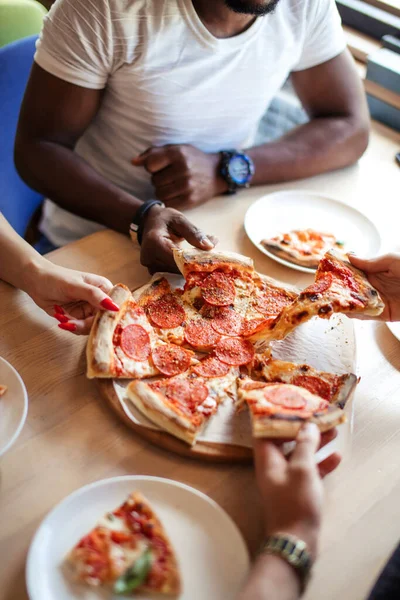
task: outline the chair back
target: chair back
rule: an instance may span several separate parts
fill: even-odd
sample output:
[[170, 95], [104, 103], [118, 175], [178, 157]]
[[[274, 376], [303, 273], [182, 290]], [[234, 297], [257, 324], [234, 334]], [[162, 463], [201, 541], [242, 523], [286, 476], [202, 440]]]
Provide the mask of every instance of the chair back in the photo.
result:
[[41, 195], [32, 190], [22, 181], [17, 172], [14, 163], [14, 145], [20, 108], [33, 60], [37, 35], [19, 40], [0, 49], [0, 210], [18, 233], [24, 237], [28, 225], [33, 214], [43, 199]]

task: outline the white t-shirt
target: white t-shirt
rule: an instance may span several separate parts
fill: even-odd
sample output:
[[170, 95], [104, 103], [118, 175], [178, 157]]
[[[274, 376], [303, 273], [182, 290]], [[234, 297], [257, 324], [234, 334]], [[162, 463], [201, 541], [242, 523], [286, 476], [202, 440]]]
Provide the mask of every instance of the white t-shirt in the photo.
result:
[[[78, 142], [75, 151], [95, 169], [114, 184], [143, 200], [155, 197], [149, 174], [142, 168], [131, 166], [131, 159], [149, 147], [170, 144], [191, 144], [208, 153], [231, 148], [245, 148], [252, 144], [260, 119], [291, 71], [307, 69], [331, 59], [343, 51], [345, 42], [334, 0], [281, 0], [274, 13], [256, 19], [252, 26], [240, 35], [226, 39], [218, 39], [211, 34], [197, 15], [191, 0], [57, 0], [45, 20], [35, 56], [36, 63], [45, 70], [61, 79], [85, 88], [100, 89], [106, 88], [101, 106], [95, 118]], [[41, 229], [55, 245], [62, 245], [100, 229], [99, 225], [71, 214], [46, 200]]]

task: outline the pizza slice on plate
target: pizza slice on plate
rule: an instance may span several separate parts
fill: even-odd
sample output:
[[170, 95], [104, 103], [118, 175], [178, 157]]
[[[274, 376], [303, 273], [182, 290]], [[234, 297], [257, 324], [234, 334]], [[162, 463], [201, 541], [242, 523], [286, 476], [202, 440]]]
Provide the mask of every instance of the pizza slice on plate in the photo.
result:
[[369, 282], [365, 274], [336, 252], [331, 249], [319, 264], [314, 283], [300, 293], [297, 299], [283, 310], [276, 320], [269, 324], [250, 338], [254, 342], [261, 342], [266, 343], [273, 340], [280, 340], [287, 336], [293, 329], [315, 316], [328, 319], [334, 313], [375, 316], [380, 315], [384, 308], [384, 304], [378, 293]]
[[317, 395], [310, 392], [305, 388], [283, 383], [269, 383], [258, 381], [246, 377], [239, 380], [239, 387], [238, 392], [240, 402], [246, 403], [249, 408], [251, 416], [253, 436], [259, 438], [273, 438], [294, 439], [305, 422], [315, 422], [321, 431], [326, 431], [345, 421], [345, 414], [341, 406], [335, 402], [331, 403]]
[[353, 392], [357, 383], [357, 376], [351, 373], [339, 375], [327, 372], [319, 371], [306, 364], [296, 364], [289, 362], [275, 359], [268, 355], [256, 355], [255, 359], [252, 366], [252, 374], [257, 379], [261, 379], [267, 382], [284, 383], [302, 387], [326, 400], [343, 408]]
[[117, 509], [106, 514], [90, 532], [79, 541], [66, 558], [66, 564], [74, 579], [90, 586], [112, 586], [114, 593], [130, 595], [149, 592], [177, 596], [181, 590], [181, 579], [175, 553], [163, 526], [148, 501], [140, 493], [135, 492]]
[[161, 374], [172, 376], [186, 371], [194, 360], [194, 353], [173, 344], [166, 344], [161, 340], [148, 320], [144, 309], [135, 302], [129, 289], [122, 284], [118, 284], [110, 291], [110, 296], [120, 307], [119, 312], [104, 311], [96, 315], [87, 344], [87, 377], [92, 378], [146, 378]]
[[151, 382], [137, 380], [130, 383], [127, 389], [127, 397], [140, 412], [159, 427], [189, 444], [193, 445], [209, 420], [216, 413], [219, 403], [236, 396], [236, 383], [239, 372], [237, 368], [223, 363], [213, 355], [206, 358], [183, 375]]
[[293, 230], [287, 233], [279, 234], [271, 238], [262, 240], [260, 244], [271, 253], [291, 263], [309, 268], [317, 268], [320, 261], [328, 250], [336, 247], [340, 247], [344, 244], [337, 240], [333, 234], [320, 232], [310, 228], [303, 230]]

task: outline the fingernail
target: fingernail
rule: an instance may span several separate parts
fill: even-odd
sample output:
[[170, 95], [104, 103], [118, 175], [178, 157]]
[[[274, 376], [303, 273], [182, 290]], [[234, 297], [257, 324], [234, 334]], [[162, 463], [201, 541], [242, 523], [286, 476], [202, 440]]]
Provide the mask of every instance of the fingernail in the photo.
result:
[[109, 298], [105, 298], [100, 304], [104, 309], [116, 312], [120, 310], [118, 306]]
[[56, 319], [61, 323], [67, 323], [68, 321], [68, 317], [66, 315], [58, 313], [56, 313], [53, 315], [55, 319]]
[[354, 255], [355, 257], [356, 253], [356, 252], [351, 250], [346, 254], [350, 255]]
[[301, 439], [306, 438], [310, 435], [312, 435], [318, 432], [318, 426], [314, 423], [309, 422], [309, 423], [304, 424], [300, 431], [298, 435], [298, 439], [303, 440]]
[[213, 243], [208, 237], [204, 236], [205, 237], [201, 238], [200, 243], [203, 247], [208, 248], [214, 248], [214, 244]]
[[57, 326], [61, 329], [71, 332], [75, 332], [77, 328], [75, 324], [73, 323], [67, 322], [65, 323], [61, 323]]
[[55, 313], [63, 314], [65, 313], [64, 309], [60, 306], [58, 305], [54, 305], [54, 309]]

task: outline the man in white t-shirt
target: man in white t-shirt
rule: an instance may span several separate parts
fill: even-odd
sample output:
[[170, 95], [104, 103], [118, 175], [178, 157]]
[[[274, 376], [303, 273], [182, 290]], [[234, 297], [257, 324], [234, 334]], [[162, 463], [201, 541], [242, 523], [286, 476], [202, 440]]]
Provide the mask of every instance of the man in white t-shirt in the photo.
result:
[[[16, 142], [16, 165], [25, 182], [51, 199], [45, 202], [41, 230], [54, 246], [62, 245], [106, 226], [127, 233], [133, 220], [142, 244], [142, 262], [151, 269], [174, 268], [170, 250], [173, 242], [182, 237], [198, 247], [210, 248], [214, 243], [200, 232], [177, 210], [195, 206], [210, 198], [251, 184], [264, 184], [306, 177], [351, 164], [366, 150], [369, 122], [363, 89], [347, 50], [334, 0], [92, 0], [57, 0], [45, 21], [23, 105]], [[262, 115], [289, 75], [311, 120], [277, 141], [254, 147], [254, 138]]]

